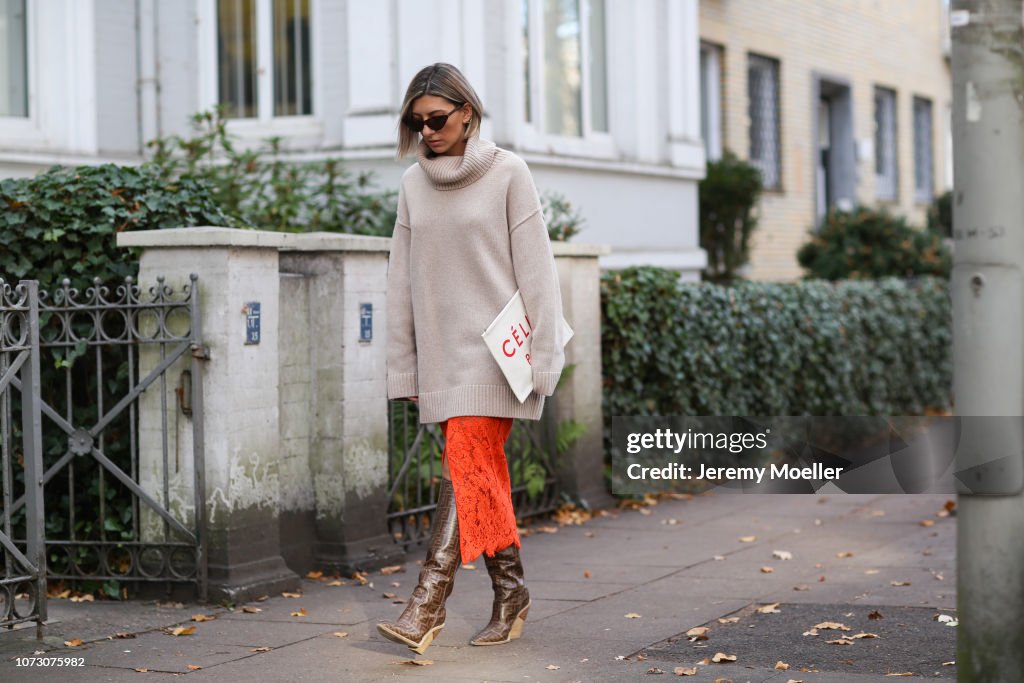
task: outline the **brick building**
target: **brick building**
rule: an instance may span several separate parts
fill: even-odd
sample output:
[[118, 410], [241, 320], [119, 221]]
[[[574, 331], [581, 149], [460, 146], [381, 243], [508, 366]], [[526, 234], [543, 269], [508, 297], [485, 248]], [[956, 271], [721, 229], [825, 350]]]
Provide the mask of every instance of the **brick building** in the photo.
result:
[[760, 207], [760, 224], [755, 234], [749, 276], [758, 279], [793, 279], [802, 274], [794, 256], [809, 230], [829, 207], [847, 208], [859, 203], [884, 206], [922, 226], [932, 198], [952, 185], [950, 136], [951, 76], [949, 62], [948, 3], [941, 0], [773, 0], [700, 0], [702, 115], [703, 134], [709, 158], [716, 158], [727, 148], [761, 168], [766, 188]]

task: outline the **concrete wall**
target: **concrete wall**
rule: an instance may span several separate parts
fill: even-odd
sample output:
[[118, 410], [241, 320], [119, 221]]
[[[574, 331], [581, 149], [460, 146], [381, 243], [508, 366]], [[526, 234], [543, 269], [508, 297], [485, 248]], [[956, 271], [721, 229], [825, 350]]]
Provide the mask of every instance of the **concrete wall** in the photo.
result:
[[[822, 78], [849, 84], [852, 96], [854, 137], [856, 154], [856, 200], [866, 204], [881, 204], [923, 226], [927, 205], [914, 199], [913, 96], [931, 99], [935, 195], [945, 191], [952, 179], [946, 168], [950, 142], [946, 116], [951, 102], [951, 76], [945, 51], [946, 21], [939, 0], [902, 0], [898, 2], [831, 0], [778, 0], [768, 3], [755, 0], [700, 0], [700, 38], [723, 48], [722, 89], [722, 145], [743, 158], [749, 158], [749, 123], [747, 81], [748, 52], [779, 60], [782, 190], [766, 192], [760, 204], [760, 222], [753, 238], [751, 276], [760, 279], [795, 279], [802, 274], [795, 255], [815, 221], [816, 121], [816, 80]], [[875, 135], [874, 92], [875, 85], [896, 90], [898, 170], [898, 199], [894, 202], [876, 202], [873, 140]]]
[[[170, 429], [169, 448], [185, 464], [172, 476], [170, 501], [175, 513], [189, 519], [192, 508], [192, 420], [201, 419], [204, 441], [211, 594], [237, 597], [260, 594], [287, 586], [314, 566], [350, 571], [400, 561], [402, 551], [387, 532], [388, 436], [386, 385], [386, 288], [389, 239], [332, 234], [283, 234], [212, 227], [121, 233], [117, 244], [144, 248], [139, 279], [148, 283], [163, 275], [168, 285], [180, 289], [194, 272], [199, 276], [203, 345], [209, 355], [201, 370], [203, 410], [190, 417], [179, 415]], [[597, 507], [609, 502], [602, 475], [602, 444], [599, 258], [608, 248], [555, 244], [566, 317], [576, 332], [567, 349], [567, 362], [578, 366], [555, 396], [558, 418], [582, 421], [588, 431], [560, 461], [557, 474], [565, 491]], [[151, 387], [140, 402], [140, 455], [143, 486], [161, 502], [162, 420], [161, 392]], [[245, 306], [252, 301], [261, 303], [262, 333], [259, 344], [245, 344]], [[360, 339], [360, 304], [370, 304], [374, 313], [371, 340]], [[190, 359], [172, 368], [164, 397], [173, 406], [175, 381]], [[159, 353], [147, 352], [139, 360], [144, 372], [159, 363]], [[159, 519], [147, 517], [147, 538], [163, 533]]]

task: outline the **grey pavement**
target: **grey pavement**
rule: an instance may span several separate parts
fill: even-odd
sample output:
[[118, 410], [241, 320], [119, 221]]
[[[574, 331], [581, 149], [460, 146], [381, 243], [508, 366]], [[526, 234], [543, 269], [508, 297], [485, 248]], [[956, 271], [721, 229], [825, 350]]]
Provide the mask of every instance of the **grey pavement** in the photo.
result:
[[[956, 615], [956, 517], [937, 515], [949, 497], [929, 495], [874, 496], [746, 495], [721, 491], [687, 500], [667, 499], [641, 509], [608, 510], [581, 525], [557, 526], [549, 520], [533, 524], [521, 551], [533, 602], [522, 639], [498, 647], [471, 647], [467, 643], [490, 615], [490, 585], [482, 560], [458, 572], [444, 630], [423, 657], [377, 635], [376, 622], [397, 617], [415, 582], [422, 551], [413, 553], [401, 573], [369, 575], [367, 586], [345, 576], [341, 586], [305, 579], [300, 599], [277, 596], [234, 608], [130, 602], [71, 603], [54, 599], [44, 641], [35, 641], [33, 627], [0, 634], [0, 681], [158, 681], [186, 675], [194, 683], [205, 681], [632, 681], [636, 680], [860, 682], [902, 680], [885, 674], [912, 673], [914, 678], [955, 679], [956, 628], [935, 618]], [[39, 666], [45, 658], [82, 658], [83, 667]], [[707, 640], [690, 641], [685, 632], [700, 625], [709, 628]], [[174, 626], [195, 626], [195, 634], [174, 636], [166, 632]], [[816, 635], [805, 633], [829, 621], [851, 630], [819, 628]], [[36, 667], [17, 666], [17, 658], [35, 657]], [[710, 663], [718, 652], [735, 657], [735, 661]], [[217, 619], [196, 623], [189, 618], [200, 613]], [[86, 642], [78, 648], [63, 646], [74, 637]], [[678, 676], [677, 671], [696, 669], [696, 675]], [[757, 608], [779, 603], [764, 614]]]

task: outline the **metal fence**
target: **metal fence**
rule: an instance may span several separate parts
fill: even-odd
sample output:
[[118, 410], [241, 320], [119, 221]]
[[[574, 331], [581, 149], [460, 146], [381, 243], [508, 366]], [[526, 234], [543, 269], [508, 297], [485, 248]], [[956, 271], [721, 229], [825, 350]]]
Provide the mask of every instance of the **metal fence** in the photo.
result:
[[[442, 475], [442, 456], [444, 441], [438, 424], [419, 425], [417, 408], [411, 402], [397, 401], [390, 404], [389, 421], [389, 455], [388, 528], [396, 542], [406, 550], [429, 539], [431, 521], [437, 502], [437, 488]], [[540, 421], [515, 420], [505, 448], [508, 462], [514, 509], [519, 520], [534, 517], [556, 510], [560, 503], [560, 490], [554, 473], [557, 454], [554, 399], [548, 398]]]
[[[3, 570], [0, 580], [0, 626], [11, 628], [18, 623], [36, 620], [37, 635], [41, 637], [41, 626], [46, 617], [46, 588], [43, 537], [43, 489], [41, 477], [41, 434], [38, 288], [35, 282], [21, 282], [14, 288], [0, 279], [0, 486], [2, 493], [0, 548]], [[20, 425], [16, 424], [11, 391], [16, 387], [20, 392], [17, 414], [21, 417]], [[22, 511], [16, 513], [13, 504], [14, 497], [20, 493]], [[28, 540], [19, 544], [14, 539], [19, 536]]]
[[[47, 513], [44, 528], [47, 579], [69, 582], [91, 591], [101, 590], [115, 598], [144, 583], [195, 583], [201, 600], [206, 598], [206, 559], [204, 529], [204, 488], [203, 441], [201, 430], [202, 392], [200, 364], [205, 356], [200, 327], [198, 279], [196, 275], [177, 293], [161, 279], [144, 294], [130, 277], [112, 290], [97, 280], [82, 293], [66, 280], [51, 293], [39, 292], [39, 352], [45, 360], [39, 406], [42, 414], [40, 479], [46, 493]], [[24, 495], [5, 505], [5, 514], [18, 515], [28, 499]], [[146, 423], [139, 425], [143, 400], [147, 402]], [[181, 417], [193, 417], [191, 431]], [[36, 542], [28, 533], [25, 544]], [[17, 377], [11, 382], [20, 389]]]

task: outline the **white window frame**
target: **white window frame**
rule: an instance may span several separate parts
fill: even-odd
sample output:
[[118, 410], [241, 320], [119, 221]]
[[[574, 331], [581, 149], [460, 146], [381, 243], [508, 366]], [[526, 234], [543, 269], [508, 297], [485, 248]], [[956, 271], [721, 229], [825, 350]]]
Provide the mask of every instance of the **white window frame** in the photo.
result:
[[7, 141], [3, 146], [7, 147], [36, 145], [47, 141], [42, 129], [41, 107], [39, 105], [38, 60], [37, 39], [37, 14], [33, 0], [27, 0], [25, 21], [26, 27], [25, 45], [26, 65], [27, 116], [0, 116], [0, 141]]
[[[591, 76], [588, 56], [590, 51], [590, 0], [578, 0], [580, 11], [580, 65], [581, 135], [577, 137], [545, 132], [542, 125], [546, 118], [543, 77], [544, 49], [543, 0], [528, 0], [528, 31], [530, 121], [521, 120], [521, 143], [524, 149], [539, 152], [550, 152], [572, 156], [606, 159], [617, 159], [618, 155], [611, 131], [605, 132], [592, 130], [591, 93]], [[609, 3], [605, 0], [606, 62], [606, 78], [608, 78], [608, 15]], [[610, 129], [612, 126], [610, 100], [606, 105]], [[521, 117], [524, 109], [519, 106], [517, 115]], [[610, 90], [606, 85], [606, 94], [610, 95]], [[522, 54], [517, 62], [522, 65]], [[523, 26], [517, 25], [520, 32]]]
[[[935, 182], [936, 178], [935, 169], [935, 109], [934, 102], [931, 98], [915, 95], [912, 99], [912, 115], [914, 174], [914, 198], [916, 202], [925, 204], [931, 203], [935, 196]], [[922, 151], [919, 146], [922, 141], [918, 126], [918, 102], [927, 105], [928, 116], [927, 145], [927, 173], [928, 187], [922, 187], [918, 185], [919, 157]]]
[[721, 82], [722, 46], [702, 41], [700, 45], [701, 85], [701, 125], [707, 162], [716, 161], [722, 157], [722, 131]]
[[[257, 73], [256, 80], [258, 117], [254, 118], [232, 118], [227, 121], [229, 131], [245, 140], [261, 140], [275, 135], [294, 142], [319, 140], [323, 134], [323, 125], [320, 115], [322, 98], [322, 87], [320, 78], [321, 50], [317, 19], [321, 13], [320, 0], [310, 0], [310, 61], [312, 89], [312, 115], [274, 116], [272, 25], [272, 0], [255, 0], [257, 16]], [[199, 111], [210, 111], [219, 104], [217, 30], [217, 0], [199, 0], [198, 14], [199, 34], [198, 61]]]
[[[878, 114], [877, 110], [880, 96], [890, 98], [891, 134], [890, 144], [891, 164], [890, 174], [879, 174], [877, 170], [877, 159], [885, 159], [886, 150], [882, 149], [876, 142], [874, 152], [876, 159], [875, 168], [876, 190], [876, 199], [883, 201], [899, 201], [899, 156], [898, 95], [896, 89], [875, 85], [873, 93], [873, 100], [875, 108], [874, 117], [875, 125], [878, 126]], [[878, 133], [876, 129], [875, 140], [878, 140]]]

